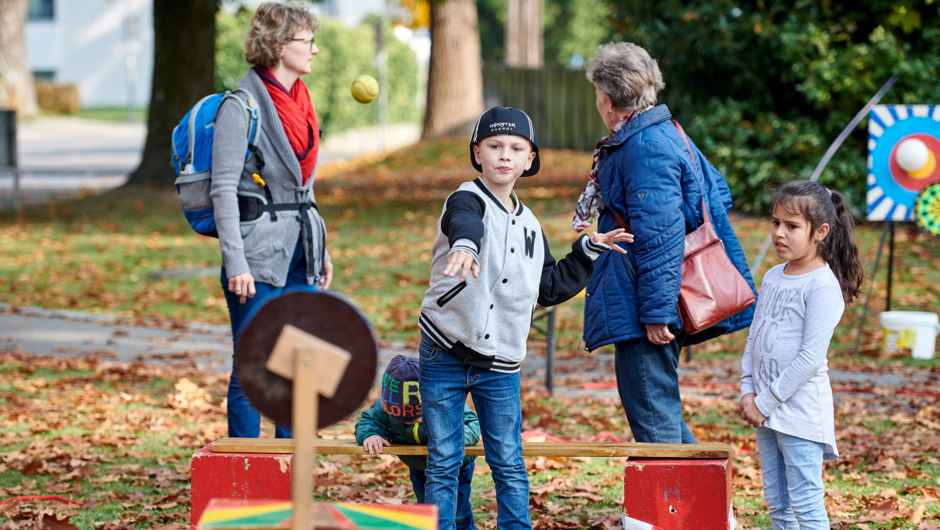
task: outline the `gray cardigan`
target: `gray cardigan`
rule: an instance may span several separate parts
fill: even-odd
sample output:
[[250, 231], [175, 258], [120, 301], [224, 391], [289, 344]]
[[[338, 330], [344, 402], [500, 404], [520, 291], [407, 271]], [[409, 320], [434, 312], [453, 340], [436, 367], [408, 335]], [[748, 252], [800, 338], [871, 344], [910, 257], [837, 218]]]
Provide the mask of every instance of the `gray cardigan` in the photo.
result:
[[303, 185], [300, 166], [286, 135], [276, 109], [261, 78], [251, 69], [237, 84], [238, 89], [248, 91], [259, 107], [259, 135], [256, 143], [264, 162], [260, 172], [257, 156], [253, 155], [246, 161], [245, 156], [248, 146], [245, 116], [239, 103], [230, 99], [223, 103], [216, 118], [212, 159], [211, 193], [223, 262], [228, 277], [250, 272], [256, 281], [284, 287], [292, 254], [298, 239], [302, 238], [307, 267], [307, 284], [311, 285], [323, 276], [323, 262], [331, 259], [325, 249], [326, 228], [316, 208], [309, 208], [311, 233], [303, 233], [299, 211], [278, 211], [274, 222], [267, 211], [254, 221], [240, 222], [237, 195], [252, 195], [265, 199], [264, 187], [254, 181], [252, 174], [260, 173], [275, 203], [298, 203], [314, 201], [313, 176]]

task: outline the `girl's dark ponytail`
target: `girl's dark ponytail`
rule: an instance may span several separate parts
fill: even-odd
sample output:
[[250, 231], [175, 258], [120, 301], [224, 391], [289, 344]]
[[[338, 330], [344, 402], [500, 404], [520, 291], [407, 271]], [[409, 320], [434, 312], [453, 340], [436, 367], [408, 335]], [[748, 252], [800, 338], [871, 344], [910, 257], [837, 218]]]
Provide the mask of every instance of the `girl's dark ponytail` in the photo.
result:
[[819, 246], [819, 254], [829, 265], [841, 287], [844, 300], [848, 304], [852, 303], [861, 293], [861, 286], [864, 279], [864, 272], [855, 240], [853, 230], [855, 223], [853, 218], [847, 210], [844, 196], [836, 191], [831, 191], [831, 198], [835, 211], [835, 218], [830, 224], [830, 231], [828, 235]]
[[802, 215], [810, 224], [810, 234], [814, 234], [819, 227], [828, 223], [831, 229], [828, 234], [818, 247], [818, 253], [828, 264], [839, 282], [844, 300], [848, 305], [860, 295], [864, 274], [853, 232], [854, 220], [847, 210], [844, 196], [838, 192], [829, 190], [815, 182], [805, 181], [792, 181], [779, 188], [774, 195], [773, 203], [785, 207], [790, 213]]

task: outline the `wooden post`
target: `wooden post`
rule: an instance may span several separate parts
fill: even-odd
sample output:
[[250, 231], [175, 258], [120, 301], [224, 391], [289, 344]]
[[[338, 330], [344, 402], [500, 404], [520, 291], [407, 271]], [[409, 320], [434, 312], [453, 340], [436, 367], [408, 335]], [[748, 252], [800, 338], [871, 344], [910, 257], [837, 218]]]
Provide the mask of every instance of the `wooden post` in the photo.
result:
[[292, 381], [292, 404], [293, 454], [291, 468], [292, 530], [308, 530], [316, 527], [316, 522], [311, 520], [312, 495], [315, 482], [314, 469], [316, 430], [318, 423], [318, 408], [319, 396], [333, 397], [351, 358], [348, 352], [287, 323], [283, 328], [266, 364], [267, 370]]
[[541, 6], [542, 0], [526, 0], [524, 20], [522, 22], [525, 26], [525, 54], [524, 63], [527, 68], [540, 68], [542, 65], [542, 39]]
[[505, 38], [504, 42], [505, 52], [505, 63], [510, 66], [517, 66], [521, 64], [520, 49], [519, 43], [520, 39], [519, 22], [521, 7], [521, 0], [507, 0], [507, 19], [505, 29]]
[[311, 499], [315, 483], [314, 468], [315, 451], [313, 442], [316, 437], [316, 427], [318, 419], [318, 400], [317, 381], [315, 376], [318, 356], [315, 347], [295, 347], [294, 352], [294, 371], [292, 401], [292, 427], [294, 439], [294, 448], [291, 466], [291, 493], [293, 505], [292, 530], [308, 530], [313, 527], [311, 523]]
[[507, 0], [507, 16], [505, 28], [505, 63], [510, 66], [533, 68], [541, 68], [543, 60], [543, 34], [541, 20], [542, 0]]
[[892, 283], [894, 259], [895, 237], [895, 228], [896, 224], [892, 221], [886, 221], [888, 224], [890, 233], [889, 246], [889, 251], [887, 275], [887, 292], [886, 311], [891, 311], [892, 293]]

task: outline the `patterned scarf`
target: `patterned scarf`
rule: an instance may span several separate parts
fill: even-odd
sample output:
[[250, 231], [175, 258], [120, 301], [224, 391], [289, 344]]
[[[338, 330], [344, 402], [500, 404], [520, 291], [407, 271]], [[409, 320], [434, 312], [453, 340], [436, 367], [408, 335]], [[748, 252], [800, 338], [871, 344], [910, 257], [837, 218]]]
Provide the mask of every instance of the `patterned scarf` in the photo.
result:
[[319, 144], [319, 130], [315, 113], [308, 90], [304, 82], [298, 78], [289, 91], [276, 79], [270, 70], [259, 66], [255, 66], [255, 71], [263, 81], [274, 104], [286, 135], [301, 167], [302, 183], [306, 184], [316, 167]]
[[579, 233], [596, 222], [601, 212], [605, 207], [597, 174], [597, 166], [601, 149], [609, 142], [613, 135], [617, 132], [633, 118], [654, 107], [649, 107], [627, 115], [615, 126], [613, 133], [599, 141], [596, 145], [593, 155], [593, 159], [588, 181], [577, 202], [572, 224], [573, 231]]

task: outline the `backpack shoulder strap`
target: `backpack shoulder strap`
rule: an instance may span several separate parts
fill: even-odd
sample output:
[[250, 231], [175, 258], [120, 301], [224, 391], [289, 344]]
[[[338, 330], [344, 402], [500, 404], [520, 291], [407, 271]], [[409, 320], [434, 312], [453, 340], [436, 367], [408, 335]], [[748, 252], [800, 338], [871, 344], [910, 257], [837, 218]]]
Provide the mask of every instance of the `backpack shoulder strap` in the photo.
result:
[[252, 94], [248, 91], [244, 89], [237, 89], [234, 91], [226, 92], [224, 98], [227, 99], [231, 98], [237, 101], [241, 106], [245, 116], [249, 146], [249, 151], [255, 146], [259, 137], [261, 126], [261, 122], [259, 119], [259, 109]]

